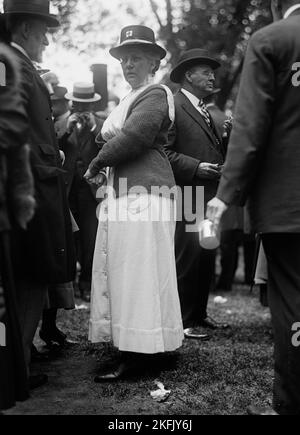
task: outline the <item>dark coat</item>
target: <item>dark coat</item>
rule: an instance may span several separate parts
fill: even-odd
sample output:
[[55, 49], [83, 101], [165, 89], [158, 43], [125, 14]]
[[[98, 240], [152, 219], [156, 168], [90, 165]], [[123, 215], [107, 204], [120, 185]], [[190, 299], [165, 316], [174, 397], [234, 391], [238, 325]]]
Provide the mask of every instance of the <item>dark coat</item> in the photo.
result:
[[260, 30], [254, 34], [249, 43], [245, 61], [236, 109], [235, 120], [228, 151], [227, 161], [217, 196], [226, 203], [244, 205], [249, 197], [249, 209], [255, 230], [262, 233], [285, 232], [300, 232], [300, 111], [299, 107], [300, 97], [300, 87], [293, 85], [292, 78], [295, 73], [292, 66], [300, 60], [300, 21], [299, 10], [287, 19], [276, 22]]
[[4, 231], [10, 229], [13, 223], [11, 220], [16, 221], [21, 212], [21, 203], [25, 204], [26, 198], [33, 194], [33, 186], [28, 164], [28, 154], [24, 146], [28, 132], [28, 120], [16, 85], [19, 81], [19, 74], [17, 62], [13, 54], [12, 50], [0, 43], [0, 60], [6, 65], [6, 86], [0, 87], [0, 130], [1, 134], [0, 147], [0, 231]]
[[5, 325], [6, 347], [0, 347], [0, 410], [14, 406], [16, 401], [24, 400], [29, 396], [27, 375], [24, 358], [24, 354], [17, 313], [15, 287], [14, 287], [11, 263], [9, 231], [22, 217], [22, 221], [28, 221], [28, 211], [33, 211], [33, 182], [29, 162], [29, 148], [23, 144], [27, 137], [28, 123], [25, 110], [20, 96], [17, 89], [17, 83], [19, 82], [18, 63], [9, 47], [0, 44], [0, 60], [5, 64], [7, 73], [6, 80], [6, 86], [0, 87], [0, 320], [1, 326]]
[[[103, 121], [95, 117], [97, 126], [96, 130], [92, 133], [86, 126], [80, 131], [74, 129], [71, 135], [65, 134], [59, 142], [60, 148], [65, 154], [64, 170], [66, 171], [65, 181], [67, 186], [67, 191], [69, 195], [75, 174], [82, 180], [91, 162], [99, 153], [99, 147], [96, 143], [95, 140], [103, 125]], [[97, 189], [94, 189], [92, 185], [90, 185], [92, 195], [95, 197]]]
[[[204, 186], [205, 190], [205, 203], [215, 195], [218, 185], [218, 181], [214, 180], [202, 180], [196, 177], [196, 172], [199, 165], [202, 162], [217, 164], [223, 164], [225, 156], [224, 150], [222, 145], [218, 145], [214, 136], [201, 115], [195, 108], [184, 94], [179, 91], [175, 96], [175, 125], [170, 131], [167, 145], [164, 147], [172, 167], [177, 185], [182, 186]], [[218, 133], [218, 137], [221, 143], [223, 141]]]
[[35, 184], [35, 192], [37, 207], [34, 219], [30, 223], [27, 231], [18, 232], [15, 242], [14, 260], [20, 277], [46, 284], [51, 284], [67, 282], [73, 280], [75, 275], [75, 258], [72, 229], [63, 176], [64, 172], [61, 166], [60, 156], [52, 119], [50, 98], [47, 88], [29, 59], [17, 50], [14, 50], [20, 62], [21, 68], [21, 79], [20, 90], [28, 116], [30, 125], [28, 142], [31, 150], [31, 163]]

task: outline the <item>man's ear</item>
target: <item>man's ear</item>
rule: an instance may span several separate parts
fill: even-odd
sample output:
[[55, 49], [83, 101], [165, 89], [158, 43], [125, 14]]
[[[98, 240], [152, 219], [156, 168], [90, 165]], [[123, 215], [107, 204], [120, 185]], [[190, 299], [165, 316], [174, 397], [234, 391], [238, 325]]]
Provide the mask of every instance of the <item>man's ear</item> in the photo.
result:
[[191, 72], [192, 71], [186, 71], [185, 73], [185, 77], [188, 82], [191, 83], [192, 83]]
[[24, 40], [28, 40], [31, 30], [31, 24], [29, 22], [25, 21], [21, 24], [21, 33]]

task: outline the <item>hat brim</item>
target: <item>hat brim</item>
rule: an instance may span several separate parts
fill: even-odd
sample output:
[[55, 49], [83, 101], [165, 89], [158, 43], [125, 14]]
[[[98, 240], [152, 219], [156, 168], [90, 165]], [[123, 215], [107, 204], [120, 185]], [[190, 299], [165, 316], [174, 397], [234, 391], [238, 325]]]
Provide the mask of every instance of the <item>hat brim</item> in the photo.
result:
[[157, 44], [141, 40], [134, 40], [130, 41], [126, 41], [120, 45], [116, 47], [110, 48], [109, 52], [113, 57], [119, 60], [124, 52], [129, 47], [136, 47], [140, 48], [141, 47], [151, 49], [151, 51], [156, 52], [159, 56], [161, 60], [166, 57], [167, 52], [166, 51], [166, 50]]
[[186, 71], [190, 68], [197, 65], [209, 65], [214, 70], [216, 70], [221, 67], [221, 63], [219, 62], [215, 59], [208, 57], [196, 57], [181, 62], [173, 69], [170, 75], [170, 78], [172, 82], [176, 83], [180, 83], [183, 76]]
[[53, 94], [50, 96], [52, 102], [53, 101], [65, 101], [65, 96], [60, 97], [56, 96]]
[[96, 102], [101, 100], [101, 96], [98, 94], [94, 94], [96, 95], [92, 98], [87, 99], [74, 97], [73, 93], [68, 93], [63, 97], [66, 99], [72, 101], [86, 103], [91, 103]]
[[5, 12], [4, 11], [3, 16], [20, 15], [29, 15], [29, 16], [41, 18], [46, 23], [49, 28], [55, 28], [60, 26], [60, 23], [55, 15], [49, 14], [36, 13], [32, 12], [24, 11], [19, 11], [15, 12]]

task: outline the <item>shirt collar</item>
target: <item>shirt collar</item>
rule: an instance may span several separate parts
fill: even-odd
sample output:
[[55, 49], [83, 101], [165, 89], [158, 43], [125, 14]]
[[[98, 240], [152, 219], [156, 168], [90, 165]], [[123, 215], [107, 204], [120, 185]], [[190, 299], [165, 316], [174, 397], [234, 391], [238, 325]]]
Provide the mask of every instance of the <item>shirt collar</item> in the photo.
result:
[[284, 19], [286, 19], [295, 11], [300, 8], [300, 3], [296, 4], [292, 6], [288, 9], [284, 15]]
[[12, 41], [10, 45], [19, 51], [30, 60], [31, 60], [25, 49], [18, 44], [14, 42], [13, 43]]
[[198, 97], [197, 97], [193, 94], [186, 90], [187, 89], [182, 88], [181, 91], [190, 101], [196, 108], [198, 108], [200, 101]]

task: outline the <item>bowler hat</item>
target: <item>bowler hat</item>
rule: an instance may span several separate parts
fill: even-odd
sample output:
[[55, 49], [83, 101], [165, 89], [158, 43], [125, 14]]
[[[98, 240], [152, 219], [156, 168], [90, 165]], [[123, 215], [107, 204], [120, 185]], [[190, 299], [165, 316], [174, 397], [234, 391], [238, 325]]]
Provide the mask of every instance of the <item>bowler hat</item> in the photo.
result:
[[135, 46], [144, 48], [148, 47], [154, 52], [162, 59], [167, 55], [166, 50], [157, 44], [156, 45], [155, 36], [153, 30], [145, 26], [139, 25], [132, 25], [126, 27], [122, 29], [120, 39], [120, 44], [116, 47], [114, 47], [109, 51], [112, 56], [119, 60], [126, 47], [130, 47]]
[[51, 100], [54, 101], [65, 100], [65, 95], [68, 93], [67, 88], [60, 86], [56, 86], [54, 87], [53, 88], [53, 93], [51, 96]]
[[48, 27], [57, 27], [60, 25], [58, 20], [55, 15], [50, 14], [50, 0], [4, 0], [4, 15], [8, 16], [13, 15], [25, 15], [36, 16], [45, 21]]
[[210, 56], [207, 50], [197, 48], [195, 49], [188, 50], [184, 52], [175, 68], [171, 71], [170, 77], [171, 81], [175, 83], [180, 83], [181, 80], [185, 72], [190, 68], [194, 66], [203, 64], [211, 66], [214, 70], [219, 68], [222, 65], [217, 60]]
[[101, 96], [99, 94], [95, 93], [95, 85], [92, 83], [87, 83], [79, 82], [74, 84], [72, 93], [67, 93], [65, 96], [66, 99], [71, 100], [77, 102], [89, 103], [96, 102], [101, 100]]

